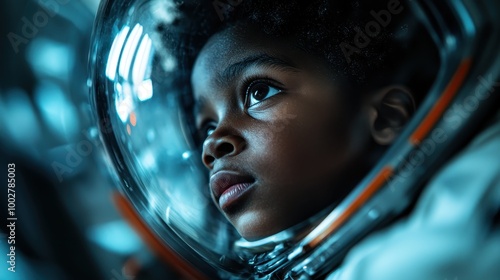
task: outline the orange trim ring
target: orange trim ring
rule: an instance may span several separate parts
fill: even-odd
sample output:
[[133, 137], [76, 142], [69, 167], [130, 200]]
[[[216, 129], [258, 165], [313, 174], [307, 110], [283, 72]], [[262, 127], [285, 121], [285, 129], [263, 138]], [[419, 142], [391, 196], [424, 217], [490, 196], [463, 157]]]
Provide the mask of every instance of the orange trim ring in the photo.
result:
[[414, 145], [419, 145], [431, 130], [449, 105], [453, 98], [457, 93], [459, 89], [463, 83], [469, 72], [472, 62], [473, 61], [469, 58], [463, 60], [452, 78], [443, 92], [442, 96], [438, 100], [434, 106], [410, 137], [409, 141]]
[[371, 182], [354, 200], [339, 216], [323, 233], [312, 240], [308, 245], [312, 248], [316, 247], [325, 237], [329, 235], [336, 230], [343, 224], [367, 201], [373, 196], [376, 191], [382, 187], [385, 183], [393, 174], [393, 169], [389, 166], [385, 166]]
[[149, 247], [170, 266], [170, 268], [174, 269], [181, 275], [188, 279], [209, 279], [204, 275], [202, 274], [162, 242], [148, 227], [134, 209], [132, 205], [122, 194], [116, 192], [112, 194], [112, 199], [123, 216], [139, 234]]
[[[461, 63], [451, 80], [445, 89], [442, 95], [420, 125], [410, 137], [410, 142], [415, 145], [418, 145], [429, 132], [447, 108], [468, 74], [472, 63], [472, 59], [464, 59]], [[308, 247], [313, 248], [323, 241], [325, 237], [337, 230], [367, 201], [374, 195], [377, 190], [381, 188], [390, 177], [393, 176], [393, 168], [389, 166], [385, 166], [371, 182], [338, 217], [326, 230], [309, 242]]]

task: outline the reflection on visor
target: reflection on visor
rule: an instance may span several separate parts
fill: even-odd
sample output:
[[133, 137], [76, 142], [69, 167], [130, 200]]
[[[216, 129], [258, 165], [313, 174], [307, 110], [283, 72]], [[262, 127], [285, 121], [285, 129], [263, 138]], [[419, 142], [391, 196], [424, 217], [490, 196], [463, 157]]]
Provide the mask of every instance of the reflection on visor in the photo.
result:
[[[139, 23], [126, 23], [112, 39], [106, 65], [107, 89], [114, 94], [108, 96], [111, 105], [109, 117], [115, 133], [117, 147], [124, 155], [124, 168], [128, 169], [137, 182], [127, 186], [126, 192], [130, 192], [131, 200], [147, 215], [152, 215], [163, 222], [164, 226], [175, 236], [190, 244], [196, 240], [196, 244], [189, 246], [209, 248], [216, 252], [222, 252], [227, 249], [228, 234], [219, 234], [229, 229], [224, 218], [214, 219], [219, 213], [213, 208], [211, 199], [206, 190], [206, 178], [197, 161], [199, 156], [190, 139], [186, 138], [188, 133], [179, 95], [175, 88], [165, 87], [165, 77], [176, 70], [177, 61], [164, 50], [160, 55], [153, 45], [151, 36], [157, 36], [153, 26], [145, 27]], [[154, 67], [160, 67], [162, 74], [154, 76]], [[145, 8], [145, 17], [152, 10]]]

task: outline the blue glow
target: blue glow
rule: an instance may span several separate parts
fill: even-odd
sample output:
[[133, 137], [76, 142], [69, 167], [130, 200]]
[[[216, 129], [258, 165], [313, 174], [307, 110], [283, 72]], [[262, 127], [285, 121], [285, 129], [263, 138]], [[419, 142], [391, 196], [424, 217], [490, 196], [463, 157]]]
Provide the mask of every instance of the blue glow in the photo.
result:
[[157, 165], [154, 153], [150, 150], [147, 150], [142, 156], [141, 160], [142, 162], [143, 167], [149, 170], [158, 168], [157, 167]]
[[445, 41], [449, 48], [456, 48], [456, 42], [457, 42], [455, 37], [451, 35], [447, 35], [445, 39]]
[[454, 1], [454, 3], [457, 8], [458, 16], [463, 23], [463, 26], [468, 36], [472, 36], [476, 34], [476, 29], [473, 21], [471, 17], [470, 13], [464, 5], [462, 1]]
[[189, 159], [190, 155], [191, 157], [191, 152], [187, 151], [183, 153], [182, 156], [183, 159]]
[[13, 138], [14, 142], [21, 146], [25, 145], [29, 147], [36, 143], [40, 143], [41, 133], [40, 128], [40, 124], [35, 113], [33, 106], [27, 94], [24, 90], [17, 88], [13, 88], [5, 91], [4, 102], [0, 102], [0, 111], [2, 114], [2, 123], [6, 125], [8, 135]]
[[34, 94], [36, 104], [40, 110], [43, 119], [52, 132], [58, 136], [67, 140], [69, 140], [77, 135], [80, 129], [79, 126], [78, 115], [75, 107], [65, 95], [62, 89], [56, 84], [48, 82], [43, 82], [36, 87]]
[[70, 46], [48, 39], [42, 37], [33, 41], [30, 45], [27, 51], [27, 60], [31, 65], [34, 72], [39, 76], [47, 76], [60, 78], [63, 77], [68, 77], [74, 66], [74, 54]]
[[110, 222], [90, 228], [88, 232], [89, 239], [104, 248], [112, 252], [123, 254], [131, 254], [140, 250], [143, 245], [141, 240], [128, 224], [122, 221], [114, 221]]

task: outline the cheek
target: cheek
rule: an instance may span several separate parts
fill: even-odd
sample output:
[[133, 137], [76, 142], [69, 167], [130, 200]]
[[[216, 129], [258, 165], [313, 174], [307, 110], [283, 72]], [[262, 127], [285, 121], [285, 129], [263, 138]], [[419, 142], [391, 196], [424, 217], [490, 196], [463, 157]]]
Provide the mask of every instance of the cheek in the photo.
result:
[[353, 153], [351, 129], [352, 121], [348, 118], [341, 100], [335, 94], [336, 90], [324, 84], [314, 83], [322, 86], [314, 86], [307, 83], [286, 95], [280, 96], [267, 102], [268, 106], [252, 112], [252, 117], [255, 121], [254, 132], [258, 160], [263, 161], [262, 165], [275, 170], [273, 174], [279, 173], [287, 177], [293, 176], [297, 178], [297, 174], [325, 177], [326, 173], [334, 171], [342, 167], [349, 159]]
[[282, 180], [310, 180], [312, 176], [318, 176], [328, 171], [331, 175], [332, 170], [342, 163], [345, 150], [345, 133], [341, 125], [334, 119], [335, 115], [331, 112], [318, 111], [313, 113], [305, 107], [282, 106], [280, 112], [275, 113], [275, 118], [271, 121], [260, 122], [256, 128], [252, 147], [258, 166], [262, 167], [259, 171], [270, 175], [274, 178]]
[[269, 181], [281, 181], [289, 178], [291, 174], [297, 174], [301, 167], [305, 161], [305, 153], [303, 153], [304, 143], [300, 138], [300, 132], [293, 129], [297, 127], [296, 123], [293, 123], [294, 120], [279, 119], [269, 122], [261, 122], [257, 125], [253, 125], [254, 130], [251, 137], [248, 142], [249, 146], [248, 160], [252, 161], [252, 166], [257, 174], [262, 175], [262, 179]]

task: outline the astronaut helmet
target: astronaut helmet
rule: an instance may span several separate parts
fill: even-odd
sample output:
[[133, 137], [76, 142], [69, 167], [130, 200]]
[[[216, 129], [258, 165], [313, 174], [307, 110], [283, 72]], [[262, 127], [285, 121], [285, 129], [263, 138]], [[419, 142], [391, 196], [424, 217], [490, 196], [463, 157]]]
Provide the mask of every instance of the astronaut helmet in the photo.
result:
[[[312, 279], [328, 276], [338, 267], [346, 253], [363, 237], [398, 217], [411, 206], [426, 180], [473, 132], [471, 126], [492, 111], [488, 86], [478, 83], [477, 77], [499, 77], [500, 65], [496, 52], [500, 38], [499, 21], [494, 12], [500, 9], [497, 1], [329, 1], [261, 1], [239, 0], [192, 1], [188, 0], [102, 0], [95, 22], [89, 59], [91, 103], [113, 177], [117, 181], [116, 203], [165, 262], [190, 279]], [[387, 114], [407, 116], [391, 143], [371, 154], [356, 154], [364, 164], [339, 160], [334, 183], [341, 185], [333, 195], [326, 183], [317, 188], [293, 192], [294, 185], [304, 186], [322, 173], [323, 168], [308, 168], [309, 160], [319, 166], [334, 165], [320, 161], [330, 154], [342, 154], [343, 148], [358, 145], [351, 139], [361, 139], [359, 132], [350, 138], [345, 123], [355, 124], [356, 114], [346, 115], [352, 108], [347, 105], [324, 111], [320, 93], [331, 84], [340, 92], [360, 92], [395, 84], [400, 85], [384, 96], [400, 101], [409, 108], [402, 113], [387, 107]], [[296, 111], [269, 109], [295, 91], [273, 77], [274, 73], [292, 84], [307, 81], [309, 95], [281, 103], [299, 104]], [[268, 182], [254, 174], [261, 172], [277, 180], [281, 191], [262, 193], [255, 204], [242, 202], [254, 183]], [[311, 124], [333, 111], [338, 112], [335, 138]], [[451, 108], [473, 98], [479, 108], [462, 115]], [[262, 157], [243, 151], [251, 146], [240, 142], [251, 137]], [[338, 98], [350, 103], [363, 102], [364, 97], [347, 94]], [[293, 134], [288, 126], [296, 127], [303, 137], [288, 146]], [[250, 135], [243, 125], [258, 127], [266, 133]], [[217, 94], [207, 107], [199, 104], [208, 94]], [[240, 116], [229, 120], [226, 112], [240, 110]], [[224, 157], [240, 158], [231, 163], [219, 164]], [[409, 99], [400, 98], [398, 92], [414, 92]], [[234, 136], [234, 125], [240, 125], [239, 136]], [[225, 169], [232, 169], [221, 176], [213, 173]], [[320, 146], [337, 147], [323, 153]], [[265, 122], [272, 118], [282, 120], [269, 125]], [[460, 122], [451, 122], [456, 114], [460, 114]], [[348, 144], [342, 147], [340, 137]], [[231, 101], [221, 102], [228, 95]], [[242, 174], [227, 174], [235, 170]], [[265, 158], [264, 148], [270, 149]], [[245, 160], [255, 164], [247, 166]]]

